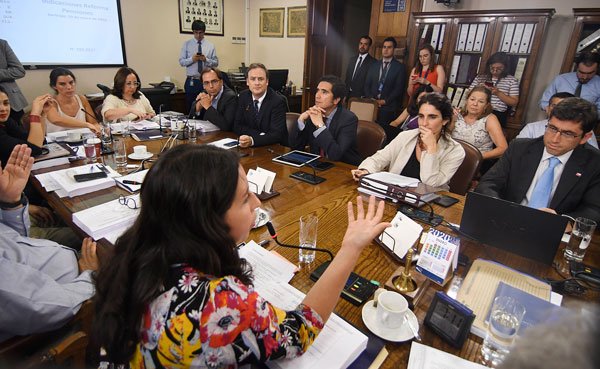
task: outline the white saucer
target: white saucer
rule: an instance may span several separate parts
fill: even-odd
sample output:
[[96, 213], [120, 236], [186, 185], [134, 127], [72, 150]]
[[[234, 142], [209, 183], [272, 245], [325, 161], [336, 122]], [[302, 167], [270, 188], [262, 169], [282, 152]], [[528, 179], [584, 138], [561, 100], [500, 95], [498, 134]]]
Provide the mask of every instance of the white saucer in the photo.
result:
[[255, 223], [252, 228], [258, 228], [264, 226], [269, 220], [270, 222], [270, 217], [268, 213], [263, 209], [261, 208], [257, 208], [256, 213], [256, 218]]
[[129, 159], [136, 160], [143, 160], [151, 158], [154, 154], [150, 152], [147, 152], [147, 153], [143, 155], [139, 155], [134, 153], [129, 154], [128, 157]]
[[[364, 304], [362, 311], [362, 320], [370, 331], [382, 339], [393, 342], [403, 342], [412, 339], [414, 336], [409, 326], [405, 323], [398, 328], [393, 328], [393, 329], [382, 326], [377, 319], [377, 308], [373, 304], [373, 299]], [[417, 318], [411, 310], [407, 310], [407, 317], [418, 332], [419, 326]]]

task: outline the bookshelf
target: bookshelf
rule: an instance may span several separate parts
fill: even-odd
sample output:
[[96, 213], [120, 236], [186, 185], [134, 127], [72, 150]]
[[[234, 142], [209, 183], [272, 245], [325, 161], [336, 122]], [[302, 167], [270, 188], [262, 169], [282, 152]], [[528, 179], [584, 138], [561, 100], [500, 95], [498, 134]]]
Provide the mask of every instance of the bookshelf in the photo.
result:
[[567, 49], [564, 58], [560, 73], [567, 73], [575, 70], [574, 61], [575, 57], [579, 52], [586, 51], [594, 51], [600, 53], [600, 8], [574, 8], [573, 12], [575, 19], [575, 23]]
[[[414, 13], [408, 36], [408, 67], [412, 68], [416, 60], [418, 47], [425, 43], [431, 43], [435, 50], [437, 63], [442, 65], [446, 71], [447, 79], [445, 92], [457, 107], [466, 100], [466, 91], [475, 77], [482, 72], [488, 57], [499, 50], [507, 52], [511, 60], [508, 73], [519, 79], [520, 85], [519, 103], [509, 117], [505, 134], [510, 138], [514, 137], [521, 128], [529, 97], [530, 87], [538, 61], [539, 52], [548, 21], [554, 15], [554, 9], [517, 9], [519, 10], [462, 11]], [[531, 102], [535, 104], [535, 98]]]

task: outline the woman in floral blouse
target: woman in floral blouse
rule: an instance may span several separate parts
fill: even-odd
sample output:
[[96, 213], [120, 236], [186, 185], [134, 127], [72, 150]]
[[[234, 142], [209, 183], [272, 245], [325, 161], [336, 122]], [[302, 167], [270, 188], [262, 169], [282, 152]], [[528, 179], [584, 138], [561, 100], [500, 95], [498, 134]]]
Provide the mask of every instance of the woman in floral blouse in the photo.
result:
[[340, 293], [363, 248], [390, 224], [381, 221], [383, 213], [383, 202], [376, 207], [374, 198], [370, 199], [367, 212], [363, 210], [362, 200], [357, 199], [357, 213], [355, 217], [352, 202], [348, 204], [348, 227], [340, 250], [326, 271], [294, 311], [286, 311], [276, 308], [257, 294], [252, 285], [252, 276], [245, 260], [239, 257], [236, 245], [246, 239], [255, 219], [255, 210], [261, 203], [249, 190], [246, 176], [236, 153], [206, 145], [180, 145], [164, 154], [147, 174], [141, 192], [141, 211], [135, 223], [116, 243], [114, 257], [102, 267], [97, 278], [95, 331], [98, 344], [105, 348], [109, 361], [119, 364], [129, 362], [132, 368], [193, 367], [224, 368], [282, 358], [293, 358], [304, 353], [316, 338], [334, 308]]

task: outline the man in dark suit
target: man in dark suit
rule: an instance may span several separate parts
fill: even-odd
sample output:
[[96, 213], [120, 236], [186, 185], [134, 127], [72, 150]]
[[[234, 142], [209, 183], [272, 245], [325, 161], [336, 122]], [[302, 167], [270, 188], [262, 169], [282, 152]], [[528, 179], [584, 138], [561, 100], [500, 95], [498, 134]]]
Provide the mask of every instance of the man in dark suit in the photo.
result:
[[369, 49], [372, 44], [372, 39], [367, 35], [360, 37], [358, 49], [358, 54], [350, 58], [346, 71], [346, 75], [345, 82], [349, 92], [348, 97], [360, 97], [365, 96], [364, 86], [367, 74], [372, 64], [376, 62], [376, 59], [369, 54]]
[[321, 78], [318, 84], [315, 99], [315, 105], [300, 115], [298, 122], [292, 128], [290, 135], [290, 146], [295, 149], [303, 150], [306, 145], [310, 145], [310, 151], [332, 160], [345, 162], [354, 165], [358, 165], [362, 159], [358, 153], [356, 140], [358, 119], [354, 113], [343, 108], [341, 104], [346, 94], [346, 86], [338, 76], [326, 75]]
[[596, 106], [585, 100], [573, 97], [565, 99], [555, 106], [552, 111], [543, 137], [532, 139], [515, 139], [501, 158], [482, 178], [475, 191], [553, 213], [566, 214], [572, 217], [584, 217], [600, 222], [600, 151], [586, 143], [592, 134], [597, 118]]
[[250, 89], [240, 93], [238, 103], [238, 107], [234, 124], [234, 132], [240, 136], [239, 139], [240, 147], [261, 146], [278, 143], [287, 145], [286, 111], [286, 104], [285, 99], [268, 86], [268, 71], [264, 65], [259, 63], [253, 63], [248, 67], [247, 76], [247, 84]]
[[397, 116], [406, 86], [406, 70], [404, 65], [397, 61], [394, 57], [394, 50], [398, 44], [393, 37], [388, 37], [383, 41], [382, 50], [382, 60], [376, 62], [372, 64], [367, 77], [365, 85], [365, 96], [376, 99], [379, 107], [377, 122], [385, 129], [388, 141], [390, 141], [396, 136], [398, 132], [394, 127], [390, 127], [389, 123]]
[[204, 120], [207, 120], [214, 124], [224, 131], [232, 131], [237, 107], [237, 97], [236, 93], [223, 84], [223, 73], [219, 69], [212, 67], [208, 67], [203, 70], [201, 76], [202, 81], [205, 92], [198, 93], [194, 110], [192, 113], [193, 117]]

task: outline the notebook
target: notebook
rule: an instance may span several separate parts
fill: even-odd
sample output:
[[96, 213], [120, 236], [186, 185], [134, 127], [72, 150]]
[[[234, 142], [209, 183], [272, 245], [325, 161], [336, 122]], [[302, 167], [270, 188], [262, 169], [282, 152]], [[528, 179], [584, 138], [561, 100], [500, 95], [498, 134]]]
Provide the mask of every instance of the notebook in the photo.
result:
[[561, 241], [568, 219], [564, 217], [548, 213], [507, 201], [474, 192], [469, 192], [466, 197], [465, 205], [460, 226], [461, 232], [481, 242], [489, 245], [547, 265], [551, 265]]

